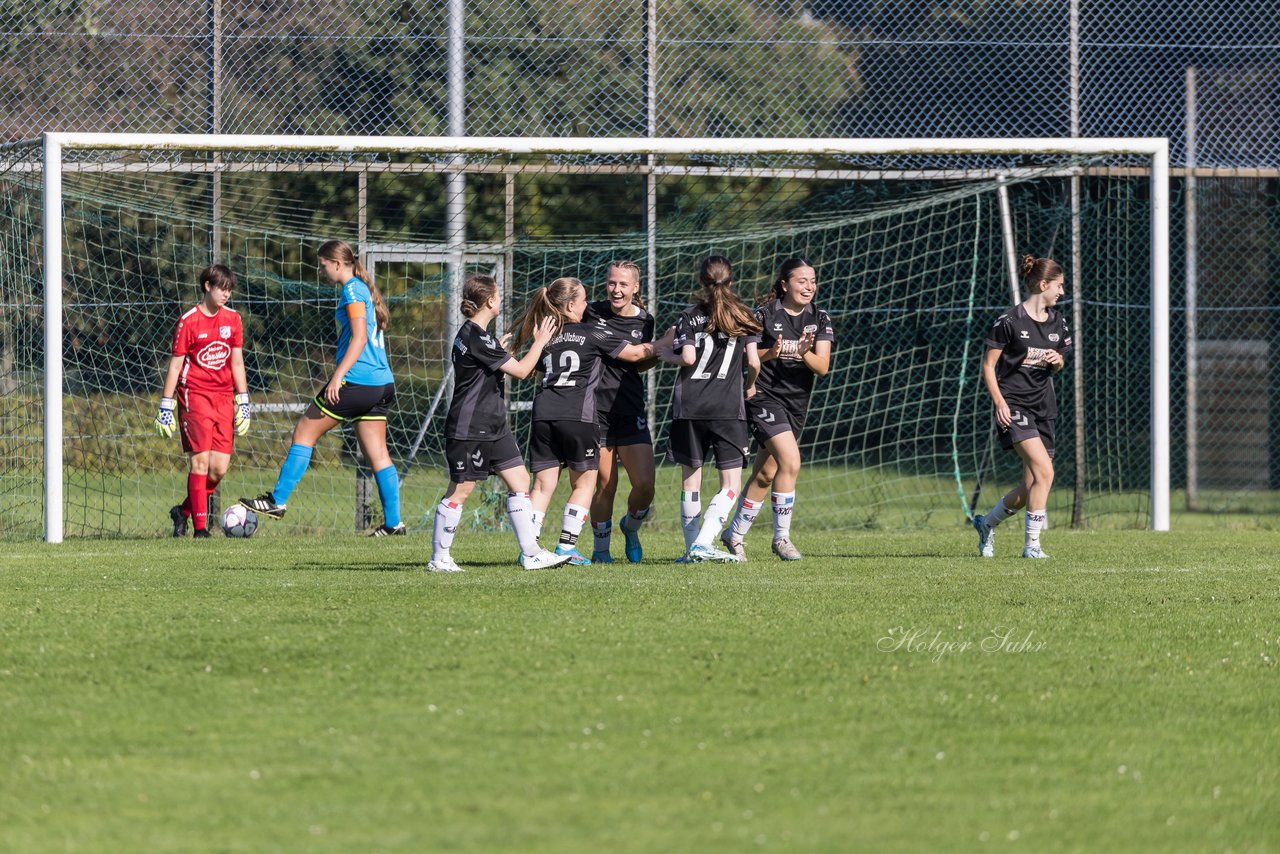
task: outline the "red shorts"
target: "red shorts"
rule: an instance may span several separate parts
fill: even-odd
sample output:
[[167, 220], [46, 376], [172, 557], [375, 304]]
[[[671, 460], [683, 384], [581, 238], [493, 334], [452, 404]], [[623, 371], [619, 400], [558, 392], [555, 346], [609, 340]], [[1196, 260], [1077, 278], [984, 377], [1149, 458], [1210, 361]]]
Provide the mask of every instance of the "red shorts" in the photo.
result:
[[189, 454], [213, 451], [229, 455], [233, 452], [234, 434], [233, 426], [234, 414], [233, 392], [213, 392], [180, 388], [178, 392], [178, 414], [183, 450]]

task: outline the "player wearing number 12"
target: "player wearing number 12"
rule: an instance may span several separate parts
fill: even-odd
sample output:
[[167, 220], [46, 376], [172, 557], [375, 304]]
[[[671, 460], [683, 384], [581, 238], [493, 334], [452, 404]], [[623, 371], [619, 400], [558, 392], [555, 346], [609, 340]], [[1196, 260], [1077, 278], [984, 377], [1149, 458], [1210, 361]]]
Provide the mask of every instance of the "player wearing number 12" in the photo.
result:
[[[737, 562], [737, 557], [712, 545], [733, 509], [741, 484], [742, 469], [749, 451], [744, 397], [746, 388], [754, 387], [760, 368], [757, 347], [761, 326], [750, 308], [734, 292], [731, 262], [721, 256], [711, 256], [702, 262], [697, 279], [701, 287], [699, 302], [683, 311], [676, 322], [670, 351], [660, 345], [659, 355], [680, 365], [672, 399], [668, 449], [668, 458], [682, 466], [681, 521], [687, 550], [680, 562], [705, 561]], [[719, 476], [719, 490], [711, 500], [699, 526], [702, 469], [713, 453]]]
[[532, 337], [533, 330], [549, 317], [557, 331], [545, 348], [540, 366], [543, 376], [535, 395], [529, 449], [530, 467], [534, 475], [532, 498], [535, 528], [539, 530], [563, 468], [569, 469], [570, 494], [565, 506], [556, 554], [569, 556], [571, 565], [588, 566], [592, 561], [577, 550], [577, 540], [588, 517], [588, 506], [595, 488], [599, 459], [596, 389], [608, 358], [634, 363], [653, 356], [652, 343], [633, 343], [607, 326], [582, 322], [587, 305], [585, 286], [576, 278], [563, 277], [534, 292], [528, 309], [518, 323], [515, 338], [517, 346]]
[[1065, 318], [1055, 306], [1064, 293], [1064, 272], [1054, 260], [1027, 255], [1022, 259], [1021, 274], [1030, 297], [997, 319], [987, 333], [982, 377], [993, 401], [998, 434], [1004, 450], [1013, 450], [1024, 463], [1021, 483], [1000, 499], [987, 514], [975, 516], [972, 522], [979, 535], [979, 554], [984, 557], [994, 557], [994, 528], [1026, 506], [1023, 558], [1046, 558], [1039, 539], [1046, 519], [1048, 495], [1053, 481], [1054, 427], [1058, 412], [1052, 376], [1062, 370], [1073, 343]]
[[228, 267], [214, 263], [200, 274], [203, 301], [182, 315], [175, 329], [171, 358], [165, 378], [155, 428], [160, 435], [171, 436], [177, 424], [180, 428], [183, 450], [190, 455], [186, 500], [170, 510], [174, 537], [185, 536], [189, 519], [196, 538], [208, 538], [207, 517], [208, 498], [228, 471], [235, 435], [243, 435], [249, 430], [250, 414], [243, 354], [243, 331], [239, 313], [225, 306], [236, 286], [236, 277]]
[[384, 512], [384, 523], [371, 532], [371, 537], [405, 534], [400, 515], [399, 478], [386, 446], [386, 416], [395, 397], [394, 381], [385, 350], [385, 333], [390, 315], [374, 282], [349, 245], [337, 239], [322, 243], [317, 254], [322, 275], [341, 289], [335, 317], [339, 329], [335, 368], [328, 383], [309, 405], [295, 427], [291, 444], [273, 490], [252, 499], [240, 498], [240, 504], [276, 520], [284, 516], [289, 497], [308, 469], [317, 440], [343, 421], [353, 421], [362, 452], [373, 471]]

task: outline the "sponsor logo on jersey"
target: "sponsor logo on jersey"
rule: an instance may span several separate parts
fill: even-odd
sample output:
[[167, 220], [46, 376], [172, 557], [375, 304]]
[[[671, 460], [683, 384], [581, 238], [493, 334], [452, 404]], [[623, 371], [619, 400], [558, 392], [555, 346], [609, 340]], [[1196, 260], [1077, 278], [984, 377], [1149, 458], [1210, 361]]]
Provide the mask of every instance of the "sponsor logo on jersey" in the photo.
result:
[[227, 325], [219, 326], [219, 334], [221, 338], [227, 338], [231, 337], [231, 326]]
[[496, 346], [496, 341], [491, 335], [486, 333], [487, 334], [482, 335], [481, 339], [486, 345], [491, 347]]
[[461, 338], [455, 338], [454, 345], [454, 349], [459, 353], [457, 354], [465, 356], [468, 352], [468, 348]]
[[584, 336], [573, 333], [562, 333], [552, 342], [553, 344], [563, 342], [575, 343], [580, 345], [585, 343], [586, 339]]
[[1056, 333], [1052, 333], [1048, 335], [1048, 340], [1051, 342], [1056, 343], [1060, 340], [1060, 336]]
[[783, 327], [782, 323], [778, 322], [773, 324], [773, 331], [781, 331]]
[[584, 458], [590, 459], [595, 457], [595, 448], [586, 448], [584, 454]]
[[459, 470], [463, 470], [465, 467], [465, 461], [457, 461], [455, 464], [455, 469]]
[[1025, 340], [1030, 338], [1030, 333], [1026, 330], [1020, 330], [1019, 333], [1020, 338]]
[[196, 363], [209, 370], [219, 370], [225, 366], [231, 353], [231, 348], [223, 341], [214, 341], [199, 351], [196, 356]]
[[208, 338], [208, 337], [207, 333], [198, 333], [197, 338], [197, 340], [204, 340]]

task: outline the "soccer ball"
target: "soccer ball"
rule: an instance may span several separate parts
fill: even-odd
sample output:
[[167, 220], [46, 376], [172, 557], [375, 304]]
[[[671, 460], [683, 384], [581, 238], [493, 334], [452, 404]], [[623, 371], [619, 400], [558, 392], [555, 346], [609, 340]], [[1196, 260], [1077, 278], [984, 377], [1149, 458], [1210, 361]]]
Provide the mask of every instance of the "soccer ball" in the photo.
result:
[[229, 537], [240, 538], [247, 538], [253, 535], [258, 526], [258, 517], [253, 511], [239, 504], [233, 504], [225, 510], [222, 516], [222, 528], [225, 535]]

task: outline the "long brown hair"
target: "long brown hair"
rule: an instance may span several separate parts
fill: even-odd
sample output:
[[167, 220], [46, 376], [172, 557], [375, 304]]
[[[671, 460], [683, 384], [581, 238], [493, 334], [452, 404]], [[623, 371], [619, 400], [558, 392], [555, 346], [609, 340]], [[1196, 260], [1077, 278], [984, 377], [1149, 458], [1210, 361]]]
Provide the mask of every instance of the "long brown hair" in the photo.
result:
[[1032, 290], [1033, 286], [1037, 286], [1040, 282], [1049, 281], [1065, 274], [1061, 265], [1049, 258], [1038, 258], [1032, 255], [1026, 255], [1021, 259], [1020, 271], [1023, 282], [1031, 293], [1040, 293], [1039, 289]]
[[781, 300], [785, 298], [783, 287], [789, 280], [792, 274], [802, 267], [814, 268], [813, 264], [802, 256], [796, 256], [788, 259], [782, 263], [774, 279], [770, 290], [760, 297], [757, 301], [759, 305], [765, 305], [776, 299]]
[[727, 258], [718, 255], [706, 258], [699, 267], [698, 281], [702, 289], [698, 298], [705, 307], [709, 317], [707, 331], [714, 332], [719, 331], [731, 337], [737, 337], [761, 331], [761, 327], [752, 311], [733, 291], [733, 269]]
[[339, 240], [331, 240], [322, 244], [317, 253], [320, 258], [352, 266], [354, 276], [358, 277], [368, 286], [374, 306], [377, 330], [385, 330], [389, 322], [389, 312], [381, 295], [372, 277], [347, 242]]
[[565, 324], [571, 320], [565, 308], [574, 298], [579, 288], [585, 289], [581, 281], [571, 277], [561, 277], [544, 287], [538, 289], [531, 294], [529, 303], [524, 312], [516, 322], [515, 332], [512, 339], [512, 346], [516, 347], [533, 338], [533, 331], [544, 318], [549, 316], [556, 319], [555, 335], [559, 334]]

